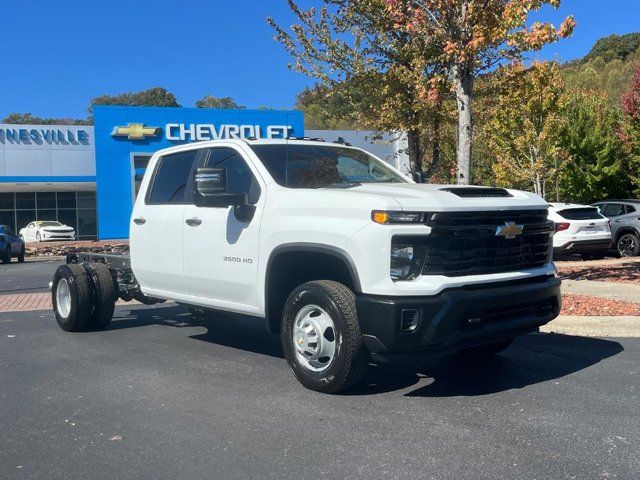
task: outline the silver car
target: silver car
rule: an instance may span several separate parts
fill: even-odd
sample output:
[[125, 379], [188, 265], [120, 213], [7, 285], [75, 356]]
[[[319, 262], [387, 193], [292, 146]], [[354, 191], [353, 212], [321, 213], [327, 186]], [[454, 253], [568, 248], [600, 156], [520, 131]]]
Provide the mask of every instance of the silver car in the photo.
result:
[[640, 253], [640, 200], [609, 200], [595, 203], [592, 205], [597, 207], [602, 215], [610, 219], [611, 223], [611, 229], [614, 245], [621, 257], [627, 257], [638, 256]]

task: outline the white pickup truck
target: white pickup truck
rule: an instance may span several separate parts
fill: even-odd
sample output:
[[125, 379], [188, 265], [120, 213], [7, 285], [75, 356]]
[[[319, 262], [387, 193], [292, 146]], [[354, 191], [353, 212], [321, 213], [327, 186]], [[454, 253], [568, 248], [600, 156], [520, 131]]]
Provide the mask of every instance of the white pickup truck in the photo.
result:
[[191, 144], [158, 151], [151, 159], [134, 206], [130, 227], [130, 255], [72, 254], [56, 272], [51, 286], [55, 315], [62, 330], [71, 331], [105, 328], [110, 322], [117, 297], [147, 303], [170, 300], [207, 313], [219, 310], [265, 318], [268, 331], [281, 336], [283, 351], [295, 376], [305, 387], [322, 392], [336, 392], [356, 384], [370, 363], [413, 359], [452, 350], [475, 356], [495, 354], [508, 346], [516, 335], [533, 331], [558, 315], [561, 302], [558, 279], [552, 260], [553, 223], [547, 220], [547, 203], [533, 194], [506, 189], [419, 184], [360, 148], [305, 139], [269, 140], [242, 140], [232, 139]]

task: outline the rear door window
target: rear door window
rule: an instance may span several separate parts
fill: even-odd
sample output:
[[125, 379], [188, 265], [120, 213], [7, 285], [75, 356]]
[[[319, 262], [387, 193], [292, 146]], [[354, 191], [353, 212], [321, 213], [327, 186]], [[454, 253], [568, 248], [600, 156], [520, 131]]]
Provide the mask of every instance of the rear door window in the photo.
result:
[[147, 196], [147, 204], [182, 204], [189, 203], [192, 192], [187, 188], [198, 151], [194, 149], [162, 156], [158, 161], [156, 169], [149, 192]]
[[604, 215], [608, 217], [614, 217], [622, 215], [624, 212], [623, 205], [621, 204], [608, 204], [605, 209], [604, 211]]
[[630, 214], [636, 212], [636, 208], [630, 205], [626, 205], [625, 207], [626, 211], [626, 214]]
[[562, 210], [558, 212], [560, 216], [568, 220], [597, 220], [605, 218], [599, 213], [597, 208], [593, 207], [583, 208], [574, 208]]

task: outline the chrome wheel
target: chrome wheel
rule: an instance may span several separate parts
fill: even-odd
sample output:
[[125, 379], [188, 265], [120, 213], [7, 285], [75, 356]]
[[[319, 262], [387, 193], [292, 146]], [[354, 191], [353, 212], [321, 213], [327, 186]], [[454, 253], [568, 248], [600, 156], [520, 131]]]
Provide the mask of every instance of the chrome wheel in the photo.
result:
[[619, 254], [623, 257], [629, 257], [634, 256], [637, 247], [635, 238], [631, 235], [625, 235], [618, 241], [618, 248]]
[[337, 343], [334, 324], [330, 315], [323, 309], [316, 305], [305, 305], [297, 314], [294, 322], [292, 338], [297, 360], [305, 367], [313, 371], [320, 372], [328, 368], [336, 353]]
[[56, 306], [58, 314], [62, 317], [66, 319], [69, 315], [71, 310], [71, 293], [69, 284], [66, 279], [63, 278], [58, 281], [56, 292]]

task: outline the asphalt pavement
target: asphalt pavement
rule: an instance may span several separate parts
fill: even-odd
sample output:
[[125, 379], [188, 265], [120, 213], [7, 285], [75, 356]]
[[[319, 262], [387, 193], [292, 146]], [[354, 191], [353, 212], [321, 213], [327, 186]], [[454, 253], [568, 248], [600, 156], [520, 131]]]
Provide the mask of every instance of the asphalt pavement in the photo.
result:
[[490, 362], [469, 364], [454, 356], [433, 359], [417, 367], [376, 367], [362, 385], [343, 395], [323, 395], [303, 389], [289, 371], [276, 337], [266, 333], [262, 320], [221, 314], [210, 320], [195, 320], [177, 305], [117, 307], [116, 317], [108, 331], [71, 334], [59, 330], [50, 312], [0, 313], [0, 479], [254, 479], [277, 478], [306, 479], [380, 478], [417, 479], [637, 479], [640, 466], [639, 339], [599, 339], [550, 334], [533, 334], [518, 339], [513, 346]]
[[13, 293], [13, 294], [26, 293], [44, 292], [48, 291], [48, 283], [52, 280], [54, 272], [58, 266], [63, 264], [64, 260], [59, 259], [33, 258], [28, 258], [26, 262], [22, 264], [18, 263], [16, 259], [12, 259], [12, 262], [7, 264], [0, 264], [0, 294], [4, 294]]

